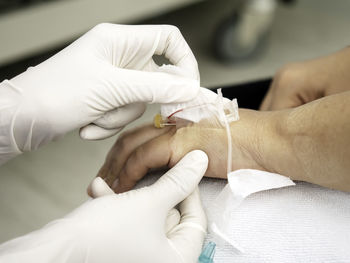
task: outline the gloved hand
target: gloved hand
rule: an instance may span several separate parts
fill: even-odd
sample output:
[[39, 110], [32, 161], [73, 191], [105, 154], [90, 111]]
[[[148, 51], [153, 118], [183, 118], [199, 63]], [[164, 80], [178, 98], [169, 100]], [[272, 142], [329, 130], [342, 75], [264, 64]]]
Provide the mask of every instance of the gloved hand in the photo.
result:
[[[107, 24], [100, 24], [51, 58], [35, 67], [29, 69], [10, 81], [5, 80], [0, 86], [0, 164], [10, 158], [22, 152], [32, 150], [76, 128], [82, 128], [79, 135], [85, 139], [101, 139], [114, 135], [128, 123], [137, 118], [144, 112], [145, 108], [144, 102], [153, 103], [165, 103], [186, 101], [194, 98], [199, 90], [199, 76], [197, 63], [194, 56], [179, 30], [175, 26], [161, 25], [147, 25], [135, 26]], [[159, 55], [164, 54], [174, 65], [159, 67], [151, 57], [155, 54]]]
[[270, 88], [261, 105], [260, 110], [278, 110], [288, 108], [296, 107], [326, 96], [350, 90], [350, 77], [348, 73], [350, 72], [350, 48], [348, 47], [330, 55], [302, 62], [292, 63], [285, 66], [279, 70], [274, 78]]
[[[99, 196], [112, 193], [89, 201], [62, 219], [54, 221], [42, 229], [6, 243], [0, 246], [0, 262], [55, 262], [94, 263], [99, 262], [140, 263], [194, 263], [198, 260], [206, 230], [206, 218], [196, 188], [208, 165], [208, 159], [204, 152], [194, 151], [185, 156], [180, 162], [157, 181], [154, 185], [122, 194], [117, 195], [112, 192], [101, 178], [96, 178], [92, 186], [94, 195]], [[179, 217], [171, 216], [165, 225], [168, 212], [181, 201], [178, 207], [180, 213]]]

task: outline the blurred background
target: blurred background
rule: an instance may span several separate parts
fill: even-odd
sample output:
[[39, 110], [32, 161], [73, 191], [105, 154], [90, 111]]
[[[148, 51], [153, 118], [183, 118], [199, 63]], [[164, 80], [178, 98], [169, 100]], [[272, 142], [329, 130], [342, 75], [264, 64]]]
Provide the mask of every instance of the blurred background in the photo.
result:
[[[201, 85], [210, 88], [225, 87], [232, 90], [243, 84], [271, 78], [278, 68], [287, 63], [318, 57], [343, 48], [350, 44], [350, 1], [346, 0], [223, 0], [98, 0], [0, 0], [0, 80], [9, 79], [44, 60], [63, 48], [98, 23], [107, 22], [126, 24], [170, 24], [178, 26], [192, 49], [198, 61], [201, 75]], [[62, 216], [88, 198], [85, 192], [87, 184], [96, 174], [116, 137], [102, 141], [88, 142], [79, 139], [76, 131], [58, 141], [50, 144], [34, 152], [25, 154], [0, 167], [0, 242], [24, 234], [37, 228], [54, 219]], [[130, 125], [134, 126], [151, 120], [153, 115], [158, 111], [158, 106], [152, 105], [139, 121]], [[253, 99], [256, 94], [250, 93], [245, 96]]]

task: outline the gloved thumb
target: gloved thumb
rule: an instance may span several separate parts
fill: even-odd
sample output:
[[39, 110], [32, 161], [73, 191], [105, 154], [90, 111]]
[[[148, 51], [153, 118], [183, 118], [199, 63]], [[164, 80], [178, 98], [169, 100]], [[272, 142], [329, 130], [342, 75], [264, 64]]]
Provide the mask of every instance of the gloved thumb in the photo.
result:
[[165, 209], [166, 214], [169, 210], [182, 201], [187, 197], [194, 191], [207, 169], [208, 165], [208, 158], [204, 151], [196, 150], [186, 154], [176, 165], [160, 178], [156, 183], [149, 187], [149, 191], [152, 191], [157, 198], [154, 202], [157, 202], [157, 207], [161, 207]]

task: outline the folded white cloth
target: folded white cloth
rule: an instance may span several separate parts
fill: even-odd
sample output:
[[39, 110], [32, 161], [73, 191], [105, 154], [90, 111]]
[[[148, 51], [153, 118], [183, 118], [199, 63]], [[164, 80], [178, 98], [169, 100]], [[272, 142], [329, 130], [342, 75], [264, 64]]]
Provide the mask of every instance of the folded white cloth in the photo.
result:
[[[231, 220], [231, 231], [228, 235], [233, 235], [238, 244], [245, 250], [241, 253], [235, 250], [228, 244], [224, 245], [218, 244], [214, 259], [214, 263], [239, 262], [341, 262], [350, 262], [350, 193], [331, 190], [303, 182], [299, 182], [294, 186], [260, 192], [248, 196], [233, 213]], [[207, 211], [212, 206], [213, 202], [227, 183], [227, 180], [204, 178], [200, 184], [201, 196], [204, 207]], [[153, 183], [159, 175], [149, 175], [139, 185], [139, 187]], [[209, 234], [206, 243], [214, 238]], [[210, 224], [212, 218], [208, 218]]]

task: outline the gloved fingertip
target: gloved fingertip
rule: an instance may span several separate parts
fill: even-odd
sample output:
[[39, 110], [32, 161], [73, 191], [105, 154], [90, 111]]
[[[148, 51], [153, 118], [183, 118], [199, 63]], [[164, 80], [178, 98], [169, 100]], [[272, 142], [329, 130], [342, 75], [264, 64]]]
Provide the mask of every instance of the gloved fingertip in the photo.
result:
[[96, 177], [90, 184], [89, 187], [91, 190], [91, 194], [93, 198], [95, 198], [107, 195], [114, 194], [113, 190], [109, 187], [107, 183], [100, 177]]
[[204, 151], [200, 150], [194, 150], [185, 155], [186, 159], [191, 160], [201, 166], [205, 167], [205, 171], [207, 168], [209, 160], [207, 155]]
[[118, 133], [124, 127], [113, 129], [105, 129], [96, 125], [92, 124], [90, 124], [80, 129], [79, 134], [82, 139], [87, 140], [100, 140], [108, 138]]
[[90, 128], [89, 130], [90, 125], [86, 126], [80, 129], [79, 131], [79, 135], [82, 139], [87, 140], [93, 140], [91, 135]]

